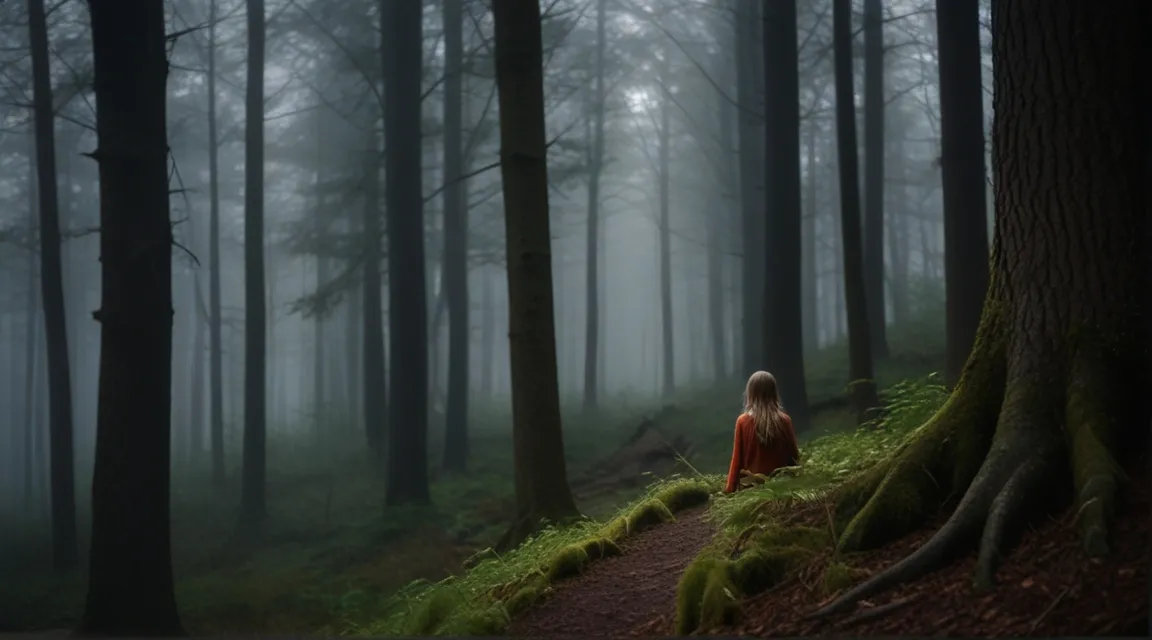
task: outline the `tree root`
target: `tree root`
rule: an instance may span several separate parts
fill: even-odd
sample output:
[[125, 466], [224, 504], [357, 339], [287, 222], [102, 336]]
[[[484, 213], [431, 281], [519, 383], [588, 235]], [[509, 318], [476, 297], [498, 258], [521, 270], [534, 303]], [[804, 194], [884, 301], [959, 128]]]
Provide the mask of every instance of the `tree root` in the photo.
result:
[[[1077, 523], [1086, 552], [1093, 556], [1108, 552], [1107, 527], [1113, 514], [1118, 484], [1122, 474], [1112, 454], [1117, 432], [1115, 408], [1122, 400], [1117, 398], [1115, 374], [1088, 357], [1074, 357], [1063, 403], [1053, 402], [1052, 391], [1042, 385], [1009, 384], [998, 417], [995, 435], [981, 466], [950, 518], [924, 545], [900, 561], [843, 594], [833, 602], [809, 614], [808, 618], [819, 618], [843, 612], [862, 599], [920, 577], [939, 568], [975, 545], [978, 550], [973, 586], [986, 589], [994, 584], [994, 574], [1008, 537], [1020, 531], [1026, 516], [1032, 515], [1033, 507], [1050, 506], [1054, 498], [1067, 496], [1059, 492], [1061, 475], [1070, 467], [1078, 507]], [[891, 488], [896, 482], [893, 476], [910, 467], [908, 459], [891, 462], [880, 485], [840, 540], [842, 546], [858, 543], [882, 522], [875, 519], [894, 499]], [[948, 422], [948, 403], [929, 424]], [[900, 455], [905, 458], [914, 452], [911, 448]], [[929, 431], [922, 438], [934, 437]], [[979, 423], [969, 428], [979, 430]]]

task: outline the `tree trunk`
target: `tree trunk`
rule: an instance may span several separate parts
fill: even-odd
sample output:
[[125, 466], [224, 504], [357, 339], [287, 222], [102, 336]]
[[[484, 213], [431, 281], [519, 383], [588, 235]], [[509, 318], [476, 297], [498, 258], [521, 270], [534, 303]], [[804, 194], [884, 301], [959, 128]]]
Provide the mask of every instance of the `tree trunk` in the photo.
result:
[[811, 422], [804, 367], [801, 274], [802, 248], [801, 208], [799, 80], [796, 0], [776, 0], [765, 3], [763, 47], [766, 97], [765, 106], [765, 185], [767, 217], [761, 259], [764, 287], [761, 305], [764, 330], [762, 341], [765, 365], [775, 369], [781, 382], [781, 396], [797, 429], [806, 430]]
[[578, 516], [566, 474], [557, 374], [544, 112], [543, 54], [539, 4], [511, 0], [494, 0], [492, 5], [495, 27], [495, 68], [500, 119], [501, 169], [504, 196], [513, 424], [514, 473], [517, 510], [516, 520], [498, 546], [503, 549], [511, 548], [536, 530], [544, 519], [558, 523]]
[[189, 445], [189, 465], [192, 471], [199, 473], [202, 465], [204, 425], [204, 356], [205, 346], [204, 325], [208, 318], [203, 302], [199, 274], [197, 270], [193, 275], [193, 284], [190, 303], [190, 320], [194, 322], [190, 371], [191, 381], [190, 388]]
[[[34, 392], [37, 373], [36, 364], [38, 352], [37, 327], [40, 297], [36, 281], [39, 274], [36, 251], [29, 247], [27, 265], [28, 274], [27, 283], [27, 301], [25, 335], [24, 417], [24, 471], [23, 500], [25, 509], [32, 514], [35, 490], [34, 472], [36, 465], [34, 442], [37, 428]], [[36, 180], [29, 179], [28, 228], [33, 229], [38, 226], [39, 202]], [[36, 162], [35, 155], [35, 144], [29, 150], [29, 176], [34, 175]]]
[[445, 414], [445, 443], [443, 465], [449, 472], [466, 470], [469, 449], [468, 441], [470, 348], [470, 302], [468, 282], [468, 230], [463, 163], [462, 131], [463, 101], [462, 89], [463, 73], [463, 0], [443, 0], [443, 18], [445, 43], [444, 152], [444, 254], [443, 259], [444, 287], [447, 298], [449, 331], [448, 368]]
[[494, 370], [495, 322], [494, 277], [485, 269], [480, 273], [483, 284], [481, 296], [483, 306], [481, 327], [480, 384], [481, 397], [487, 402], [491, 401], [494, 391]]
[[225, 481], [223, 395], [223, 357], [221, 283], [219, 182], [218, 152], [219, 148], [216, 111], [216, 67], [215, 60], [216, 38], [216, 0], [209, 0], [208, 53], [207, 89], [208, 95], [208, 133], [210, 210], [209, 233], [209, 310], [210, 316], [209, 339], [210, 359], [209, 363], [210, 409], [210, 431], [213, 485], [218, 488], [223, 486]]
[[361, 282], [362, 300], [361, 314], [363, 349], [361, 355], [362, 376], [363, 426], [369, 451], [378, 470], [382, 470], [386, 452], [385, 439], [387, 433], [385, 348], [383, 330], [382, 278], [380, 273], [382, 232], [379, 206], [380, 160], [381, 154], [376, 136], [371, 134], [369, 146], [364, 155], [364, 200], [362, 214], [362, 231], [364, 262]]
[[983, 126], [983, 89], [978, 0], [937, 0], [937, 26], [939, 47], [941, 118], [941, 157], [945, 242], [946, 339], [945, 360], [945, 379], [950, 384], [955, 384], [972, 348], [988, 283], [988, 254], [985, 187], [985, 156]]
[[817, 127], [810, 123], [807, 129], [806, 150], [806, 191], [802, 212], [802, 278], [802, 297], [801, 312], [804, 329], [803, 334], [803, 348], [806, 355], [813, 356], [819, 345], [818, 281], [817, 220], [818, 208], [817, 201], [818, 195], [816, 169], [816, 154], [815, 147]]
[[92, 155], [98, 164], [100, 188], [101, 309], [94, 314], [101, 327], [97, 442], [92, 484], [92, 522], [86, 608], [78, 630], [84, 634], [110, 636], [183, 636], [175, 600], [171, 559], [170, 494], [172, 300], [172, 244], [167, 167], [166, 100], [167, 67], [164, 7], [161, 1], [128, 3], [102, 0], [89, 3], [92, 33], [98, 146]]
[[839, 543], [846, 551], [874, 546], [911, 530], [937, 513], [948, 496], [963, 495], [947, 523], [912, 555], [846, 593], [822, 612], [831, 613], [898, 583], [912, 580], [979, 545], [975, 581], [978, 588], [990, 588], [1003, 543], [1017, 534], [1036, 509], [1069, 497], [1065, 487], [1073, 490], [1077, 527], [1088, 555], [1107, 553], [1109, 527], [1121, 481], [1122, 455], [1142, 453], [1147, 443], [1148, 408], [1142, 398], [1148, 383], [1146, 232], [1148, 208], [1142, 105], [1138, 105], [1146, 33], [1139, 15], [1148, 9], [1136, 0], [1113, 3], [1107, 11], [1073, 0], [993, 3], [993, 53], [997, 115], [994, 125], [997, 224], [988, 292], [974, 347], [950, 399], [898, 455], [854, 481], [842, 495], [837, 517], [852, 516]]
[[54, 119], [49, 62], [47, 23], [43, 0], [27, 0], [33, 75], [34, 107], [39, 208], [40, 281], [48, 359], [53, 565], [58, 572], [74, 568], [79, 560], [76, 523], [73, 435], [72, 394], [69, 368], [68, 337], [65, 315], [60, 230], [56, 185]]
[[659, 162], [659, 264], [661, 303], [662, 337], [662, 362], [663, 366], [662, 391], [665, 396], [671, 396], [675, 391], [675, 361], [672, 305], [670, 215], [670, 118], [671, 104], [670, 87], [671, 79], [669, 70], [671, 47], [665, 47], [662, 60], [659, 61], [659, 80], [662, 91], [660, 111], [661, 117], [658, 154]]
[[264, 85], [265, 29], [264, 0], [247, 0], [248, 60], [245, 111], [244, 267], [245, 275], [244, 425], [242, 471], [241, 520], [248, 525], [254, 525], [266, 517], [265, 492], [266, 458], [266, 318], [264, 246]]
[[757, 0], [736, 0], [736, 46], [738, 110], [738, 127], [742, 221], [742, 339], [740, 363], [745, 376], [761, 368], [762, 349], [760, 343], [763, 337], [760, 298], [763, 294], [762, 263], [763, 248], [759, 243], [764, 234], [763, 159], [763, 120], [759, 113], [763, 104], [762, 52], [756, 45], [756, 28], [759, 9]]
[[872, 358], [887, 359], [889, 350], [886, 335], [884, 257], [884, 189], [885, 182], [884, 161], [885, 152], [884, 57], [882, 0], [863, 0], [864, 61], [864, 140], [863, 263], [865, 294]]
[[590, 110], [593, 120], [592, 143], [589, 152], [589, 163], [586, 241], [586, 305], [583, 409], [590, 412], [598, 408], [598, 380], [599, 330], [602, 312], [600, 308], [600, 288], [598, 268], [601, 248], [599, 244], [600, 232], [600, 183], [604, 144], [605, 89], [604, 84], [604, 57], [606, 45], [606, 0], [597, 0], [597, 39], [595, 63], [595, 90]]
[[849, 359], [849, 381], [852, 404], [859, 422], [866, 420], [867, 412], [879, 405], [873, 374], [873, 359], [867, 310], [861, 235], [856, 126], [852, 72], [851, 0], [833, 0], [833, 25], [836, 119], [839, 174], [844, 287], [847, 312]]
[[391, 345], [391, 375], [389, 424], [394, 425], [390, 432], [385, 504], [424, 503], [429, 500], [427, 463], [428, 393], [428, 335], [421, 150], [422, 3], [381, 1], [385, 37], [382, 57], [386, 83], [384, 123], [386, 146], [386, 200], [388, 220], [389, 334]]

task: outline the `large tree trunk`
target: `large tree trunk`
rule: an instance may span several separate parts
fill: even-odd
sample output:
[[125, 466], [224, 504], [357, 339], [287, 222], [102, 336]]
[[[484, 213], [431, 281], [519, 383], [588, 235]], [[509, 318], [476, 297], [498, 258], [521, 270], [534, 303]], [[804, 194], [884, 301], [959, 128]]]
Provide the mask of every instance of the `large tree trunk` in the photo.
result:
[[872, 358], [884, 359], [889, 355], [886, 333], [884, 259], [884, 187], [885, 183], [884, 160], [885, 151], [884, 130], [884, 56], [882, 0], [863, 0], [864, 61], [864, 139], [863, 260], [865, 294]]
[[92, 527], [86, 608], [78, 631], [88, 634], [112, 636], [157, 636], [182, 635], [174, 594], [170, 539], [170, 429], [172, 323], [172, 234], [167, 173], [166, 94], [167, 67], [164, 7], [161, 1], [127, 3], [110, 0], [94, 0], [88, 4], [92, 29], [98, 148], [92, 154], [99, 167], [102, 286], [102, 307], [94, 314], [101, 325], [97, 443], [92, 485]]
[[763, 294], [762, 263], [763, 248], [759, 243], [764, 234], [763, 157], [763, 119], [760, 113], [763, 103], [762, 52], [756, 45], [756, 28], [759, 9], [757, 0], [736, 0], [736, 68], [738, 103], [738, 133], [740, 160], [740, 188], [742, 217], [742, 278], [741, 293], [742, 315], [742, 336], [739, 362], [745, 376], [761, 368], [762, 349], [760, 344], [763, 337], [760, 298]]
[[865, 285], [861, 236], [856, 126], [852, 72], [851, 0], [833, 0], [833, 26], [837, 140], [843, 258], [843, 274], [848, 331], [850, 396], [858, 421], [864, 422], [867, 412], [879, 404], [873, 374], [873, 363]]
[[950, 384], [955, 384], [972, 348], [988, 283], [988, 254], [983, 121], [983, 93], [978, 0], [937, 0], [940, 79], [943, 212], [945, 232], [946, 347], [945, 356], [945, 379]]
[[428, 344], [426, 272], [422, 183], [421, 123], [422, 3], [381, 1], [385, 32], [383, 59], [385, 78], [386, 199], [388, 220], [389, 334], [391, 344], [391, 370], [397, 374], [390, 377], [389, 438], [386, 504], [423, 503], [429, 500], [427, 464], [428, 392]]
[[466, 470], [469, 448], [468, 442], [470, 347], [470, 327], [468, 273], [468, 225], [465, 184], [463, 178], [462, 116], [463, 46], [463, 0], [443, 0], [443, 16], [445, 47], [444, 107], [444, 226], [443, 277], [448, 313], [448, 365], [445, 414], [444, 469], [451, 471]]
[[60, 227], [56, 185], [54, 118], [50, 77], [47, 24], [43, 0], [27, 0], [33, 75], [34, 107], [39, 208], [40, 281], [48, 359], [53, 566], [59, 571], [73, 568], [79, 560], [76, 521], [73, 440], [72, 389], [69, 370], [68, 335], [65, 316]]
[[264, 191], [264, 80], [265, 34], [264, 0], [247, 0], [248, 62], [245, 107], [246, 126], [245, 131], [244, 256], [245, 274], [244, 423], [242, 470], [241, 520], [252, 525], [265, 518], [266, 431], [266, 320], [263, 195]]
[[1139, 14], [1148, 10], [1137, 0], [1113, 3], [1107, 12], [1076, 0], [1024, 0], [993, 4], [993, 53], [997, 102], [994, 130], [997, 215], [990, 284], [974, 347], [949, 401], [922, 429], [920, 437], [893, 458], [850, 483], [839, 501], [838, 518], [852, 517], [839, 541], [844, 550], [875, 546], [912, 529], [937, 512], [948, 496], [963, 495], [947, 523], [912, 555], [846, 593], [822, 612], [831, 613], [895, 584], [915, 578], [964, 553], [977, 541], [976, 586], [991, 587], [1002, 543], [1019, 532], [1034, 507], [1050, 506], [1073, 488], [1079, 532], [1089, 555], [1107, 553], [1109, 525], [1120, 481], [1121, 453], [1138, 454], [1147, 444], [1148, 409], [1142, 399], [1148, 380], [1146, 233], [1149, 207], [1144, 165], [1146, 115], [1138, 112], [1138, 95], [1144, 80], [1141, 50], [1147, 37]]
[[537, 529], [543, 520], [558, 522], [579, 516], [567, 479], [561, 422], [557, 372], [544, 112], [543, 60], [539, 4], [514, 0], [493, 0], [495, 28], [495, 68], [500, 119], [501, 169], [504, 196], [513, 424], [514, 471], [517, 509], [516, 520], [498, 547], [511, 548]]
[[604, 84], [604, 58], [606, 43], [606, 0], [597, 0], [597, 36], [595, 78], [595, 92], [590, 109], [593, 120], [592, 144], [589, 153], [588, 201], [586, 236], [586, 314], [585, 323], [583, 405], [584, 411], [595, 411], [598, 406], [600, 329], [601, 320], [599, 271], [600, 251], [600, 183], [604, 144], [605, 89]]
[[797, 429], [806, 430], [811, 424], [804, 367], [801, 277], [802, 242], [801, 214], [800, 136], [799, 78], [796, 0], [775, 0], [764, 3], [764, 42], [766, 147], [765, 162], [766, 208], [770, 212], [766, 222], [763, 249], [761, 253], [764, 289], [762, 303], [764, 362], [775, 370], [781, 382], [781, 396]]
[[216, 67], [215, 60], [216, 38], [216, 0], [209, 0], [207, 93], [208, 97], [208, 148], [210, 207], [209, 232], [209, 312], [210, 316], [209, 341], [210, 432], [213, 486], [222, 487], [225, 481], [223, 394], [223, 356], [221, 282], [219, 180], [218, 153], [219, 148], [216, 111]]

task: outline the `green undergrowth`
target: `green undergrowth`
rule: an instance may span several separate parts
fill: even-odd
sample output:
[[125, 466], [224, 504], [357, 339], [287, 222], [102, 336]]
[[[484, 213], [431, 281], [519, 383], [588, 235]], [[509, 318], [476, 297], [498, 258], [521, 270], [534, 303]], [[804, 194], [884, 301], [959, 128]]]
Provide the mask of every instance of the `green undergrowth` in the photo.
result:
[[852, 431], [820, 437], [802, 447], [802, 466], [797, 473], [770, 478], [764, 483], [712, 502], [708, 516], [719, 524], [717, 536], [683, 573], [677, 591], [676, 634], [681, 635], [730, 625], [740, 617], [742, 599], [803, 575], [827, 597], [856, 583], [865, 575], [852, 564], [853, 556], [836, 552], [838, 533], [833, 512], [837, 487], [883, 461], [918, 434], [921, 425], [942, 405], [948, 393], [935, 376], [898, 383], [882, 393], [886, 410], [870, 423]]
[[375, 619], [367, 622], [344, 619], [342, 628], [334, 628], [327, 631], [364, 635], [437, 635], [478, 636], [500, 634], [513, 617], [549, 595], [556, 583], [582, 573], [593, 561], [621, 553], [619, 543], [643, 530], [674, 520], [675, 512], [705, 503], [720, 486], [721, 476], [696, 476], [691, 478], [675, 477], [653, 483], [642, 497], [624, 507], [613, 517], [603, 522], [590, 519], [562, 527], [549, 526], [512, 551], [500, 555], [489, 547], [470, 558], [464, 572], [436, 583], [417, 581], [408, 585], [387, 602]]

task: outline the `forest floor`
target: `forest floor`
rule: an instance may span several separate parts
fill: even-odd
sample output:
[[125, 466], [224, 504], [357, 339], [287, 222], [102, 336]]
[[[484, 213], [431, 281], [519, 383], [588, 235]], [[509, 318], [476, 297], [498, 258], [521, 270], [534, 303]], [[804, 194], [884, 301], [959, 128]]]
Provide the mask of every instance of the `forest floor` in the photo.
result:
[[[357, 432], [347, 429], [348, 447], [319, 456], [310, 438], [295, 438], [270, 429], [268, 483], [269, 529], [256, 546], [234, 539], [239, 486], [209, 492], [207, 477], [184, 477], [178, 469], [173, 478], [173, 552], [178, 604], [185, 627], [193, 634], [252, 633], [392, 633], [381, 621], [411, 614], [426, 588], [446, 578], [464, 581], [466, 560], [498, 539], [512, 516], [511, 450], [506, 414], [495, 413], [474, 419], [469, 473], [454, 476], [432, 473], [432, 507], [381, 510], [382, 480], [364, 459]], [[616, 397], [593, 424], [573, 416], [565, 418], [565, 444], [578, 503], [592, 523], [623, 513], [650, 496], [654, 479], [723, 472], [730, 454], [732, 424], [740, 408], [740, 381], [720, 389], [684, 390], [670, 408]], [[39, 631], [71, 627], [78, 620], [85, 594], [82, 570], [56, 576], [47, 567], [48, 531], [42, 526], [22, 532], [6, 531], [9, 556], [0, 552], [0, 632]], [[842, 396], [845, 355], [842, 348], [816, 353], [808, 376], [810, 397], [816, 402]], [[939, 367], [939, 357], [917, 348], [877, 368], [882, 385], [922, 376]], [[545, 534], [536, 550], [501, 559], [501, 570], [483, 579], [511, 578], [514, 573], [577, 532]], [[804, 441], [850, 430], [851, 416], [834, 402], [818, 416], [816, 427], [800, 437]], [[665, 455], [643, 460], [664, 442], [684, 458], [678, 462]], [[438, 457], [436, 428], [429, 460], [434, 471]], [[646, 434], [636, 427], [646, 421], [659, 426]], [[916, 348], [931, 342], [912, 335]], [[627, 549], [643, 543], [638, 539], [623, 542]], [[86, 515], [81, 513], [81, 533], [87, 533]]]

